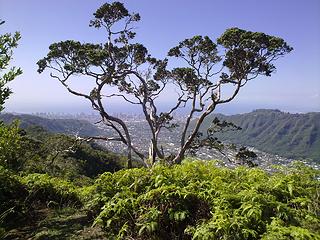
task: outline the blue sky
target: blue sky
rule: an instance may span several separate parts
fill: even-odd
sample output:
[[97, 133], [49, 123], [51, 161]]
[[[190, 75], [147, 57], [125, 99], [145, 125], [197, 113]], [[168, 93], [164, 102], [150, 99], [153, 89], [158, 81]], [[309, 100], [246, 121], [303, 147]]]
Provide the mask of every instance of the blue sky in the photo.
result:
[[[222, 112], [231, 113], [244, 112], [259, 108], [277, 108], [284, 111], [299, 112], [320, 111], [320, 0], [271, 0], [267, 1], [249, 0], [163, 0], [159, 1], [143, 0], [128, 0], [123, 2], [130, 11], [139, 12], [142, 18], [136, 29], [137, 33], [136, 41], [143, 43], [155, 57], [164, 58], [168, 50], [182, 40], [195, 35], [207, 35], [214, 39], [220, 36], [227, 28], [236, 27], [282, 37], [294, 48], [293, 52], [281, 59], [276, 64], [278, 70], [271, 78], [260, 77], [243, 88], [235, 102], [217, 109]], [[88, 24], [93, 12], [106, 1], [91, 0], [30, 0], [26, 1], [12, 0], [0, 0], [0, 18], [7, 22], [0, 28], [0, 33], [20, 31], [22, 36], [19, 46], [15, 51], [13, 65], [19, 66], [23, 69], [24, 73], [10, 85], [14, 92], [6, 105], [6, 111], [25, 112], [85, 112], [90, 110], [90, 106], [87, 102], [69, 94], [57, 81], [51, 78], [47, 72], [40, 75], [36, 72], [37, 68], [36, 62], [47, 54], [49, 45], [54, 42], [70, 39], [78, 40], [82, 42], [102, 42], [105, 38], [104, 32], [91, 28]], [[119, 108], [119, 104], [115, 104], [113, 110], [127, 111], [125, 108]]]

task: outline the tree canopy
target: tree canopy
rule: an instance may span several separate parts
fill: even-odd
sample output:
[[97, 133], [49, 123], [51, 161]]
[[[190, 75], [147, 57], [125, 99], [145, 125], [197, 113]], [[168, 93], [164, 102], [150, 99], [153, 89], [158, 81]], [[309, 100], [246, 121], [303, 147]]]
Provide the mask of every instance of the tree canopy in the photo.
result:
[[[105, 137], [105, 140], [123, 142], [128, 148], [128, 166], [131, 167], [132, 151], [136, 154], [145, 165], [153, 164], [160, 159], [166, 159], [174, 163], [180, 163], [198, 135], [199, 129], [204, 119], [214, 111], [217, 105], [228, 103], [234, 99], [242, 88], [250, 81], [260, 76], [271, 76], [276, 69], [274, 61], [292, 51], [291, 47], [281, 38], [258, 32], [252, 32], [234, 27], [226, 30], [216, 41], [207, 36], [196, 36], [182, 41], [168, 51], [168, 58], [162, 59], [153, 58], [145, 46], [140, 43], [135, 42], [134, 24], [140, 20], [140, 15], [136, 13], [130, 13], [121, 2], [117, 2], [103, 4], [94, 14], [89, 26], [104, 30], [106, 37], [106, 43], [82, 43], [72, 40], [63, 41], [50, 45], [47, 56], [38, 61], [38, 72], [42, 73], [45, 69], [50, 69], [52, 77], [56, 79], [71, 93], [77, 96], [85, 98], [91, 103], [92, 107], [100, 113], [102, 121], [109, 127], [115, 130], [119, 137]], [[128, 103], [140, 106], [151, 133], [149, 162], [148, 157], [136, 149], [126, 123], [121, 119], [111, 114], [109, 108], [108, 98], [120, 98]], [[175, 153], [165, 153], [158, 141], [159, 135], [163, 129], [175, 127], [174, 114], [179, 108], [186, 108], [188, 112], [181, 134], [179, 150]], [[159, 112], [159, 104], [158, 97], [165, 94], [165, 90], [174, 86], [178, 95], [172, 102], [172, 107], [163, 112]], [[95, 85], [89, 93], [76, 91], [72, 84], [78, 76], [84, 76]], [[172, 62], [179, 63], [180, 67], [172, 67]], [[106, 94], [106, 90], [114, 89], [113, 94]], [[191, 124], [191, 120], [197, 116], [196, 124]]]
[[[22, 70], [20, 68], [12, 67], [8, 70], [9, 64], [12, 59], [13, 51], [13, 49], [17, 47], [18, 41], [19, 41], [21, 37], [19, 32], [17, 32], [13, 35], [10, 33], [5, 33], [7, 34], [0, 35], [0, 72], [5, 71], [6, 71], [4, 74], [0, 75], [0, 113], [4, 108], [5, 99], [6, 101], [11, 93], [12, 93], [10, 89], [6, 84], [13, 80], [19, 75], [22, 74]], [[0, 19], [0, 26], [5, 23], [5, 22]]]

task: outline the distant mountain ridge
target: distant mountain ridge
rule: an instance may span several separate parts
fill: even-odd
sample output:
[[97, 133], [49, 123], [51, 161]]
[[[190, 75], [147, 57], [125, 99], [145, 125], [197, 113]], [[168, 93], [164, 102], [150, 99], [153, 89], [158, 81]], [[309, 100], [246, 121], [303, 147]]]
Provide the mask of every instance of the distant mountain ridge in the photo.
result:
[[41, 127], [50, 132], [55, 133], [62, 133], [74, 135], [77, 134], [80, 136], [96, 136], [101, 134], [103, 132], [99, 128], [89, 122], [85, 120], [69, 119], [50, 119], [36, 116], [27, 114], [20, 114], [2, 113], [0, 116], [0, 120], [8, 124], [17, 119], [20, 121], [20, 128], [27, 128], [36, 125]]
[[[221, 114], [213, 114], [206, 120], [200, 130], [204, 132], [210, 125], [214, 117], [231, 122], [242, 128], [242, 130], [229, 132], [216, 135], [222, 140], [246, 146], [252, 146], [260, 150], [285, 157], [299, 160], [309, 158], [320, 163], [320, 112], [315, 112], [303, 114], [297, 114], [285, 113], [278, 110], [259, 109], [249, 113], [228, 116]], [[82, 136], [95, 136], [104, 134], [104, 131], [87, 121], [74, 119], [51, 119], [25, 114], [18, 114], [4, 113], [0, 115], [0, 120], [9, 123], [16, 119], [20, 119], [20, 125], [23, 129], [33, 125], [41, 126], [46, 130], [55, 133], [63, 133]]]
[[222, 140], [229, 141], [236, 144], [242, 144], [248, 146], [252, 146], [260, 150], [280, 155], [286, 157], [296, 159], [305, 158], [309, 158], [320, 162], [320, 112], [314, 112], [303, 114], [294, 114], [282, 112], [278, 110], [259, 109], [249, 113], [227, 116], [220, 114], [214, 114], [204, 122], [204, 124], [201, 129], [203, 130], [209, 127], [214, 117], [231, 122], [242, 128], [242, 130], [216, 134]]

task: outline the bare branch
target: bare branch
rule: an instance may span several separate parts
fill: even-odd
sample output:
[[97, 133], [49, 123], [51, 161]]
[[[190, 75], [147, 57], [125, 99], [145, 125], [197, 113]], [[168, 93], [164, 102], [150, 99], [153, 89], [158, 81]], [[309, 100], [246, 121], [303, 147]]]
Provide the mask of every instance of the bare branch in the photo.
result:
[[134, 102], [130, 100], [125, 96], [121, 94], [112, 94], [108, 95], [103, 95], [101, 96], [109, 98], [112, 97], [120, 97], [124, 99], [126, 101], [132, 104], [139, 105], [140, 105], [140, 103]]

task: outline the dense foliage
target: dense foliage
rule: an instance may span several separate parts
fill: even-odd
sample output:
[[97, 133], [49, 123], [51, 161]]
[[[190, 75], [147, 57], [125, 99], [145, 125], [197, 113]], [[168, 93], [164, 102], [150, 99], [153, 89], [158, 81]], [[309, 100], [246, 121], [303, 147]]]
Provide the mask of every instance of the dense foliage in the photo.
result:
[[49, 207], [53, 208], [70, 206], [75, 207], [81, 207], [82, 203], [74, 185], [70, 182], [65, 180], [52, 177], [46, 174], [31, 174], [23, 176], [17, 175], [13, 172], [0, 166], [0, 239], [6, 236], [6, 231], [19, 226], [24, 226], [26, 223], [34, 221], [35, 215], [35, 209]]
[[40, 127], [30, 127], [25, 130], [19, 129], [19, 123], [15, 122], [9, 125], [0, 124], [0, 238], [4, 237], [6, 231], [29, 223], [35, 221], [35, 216], [38, 209], [52, 208], [62, 208], [66, 207], [79, 208], [83, 205], [81, 199], [84, 195], [79, 192], [79, 186], [83, 186], [92, 183], [94, 178], [103, 173], [109, 171], [113, 172], [122, 169], [125, 161], [121, 156], [111, 153], [92, 143], [79, 143], [72, 137], [66, 135], [49, 133]]
[[43, 128], [35, 126], [22, 130], [18, 127], [18, 123], [14, 123], [9, 125], [3, 125], [0, 129], [0, 165], [4, 166], [16, 171], [22, 171], [30, 173], [47, 173], [52, 176], [57, 176], [72, 180], [75, 179], [80, 180], [84, 178], [90, 178], [95, 177], [107, 171], [116, 171], [122, 169], [125, 162], [124, 158], [116, 154], [107, 151], [97, 144], [78, 141], [76, 138], [62, 134], [55, 134], [47, 132]]
[[19, 133], [19, 128], [17, 122], [12, 123], [11, 125], [7, 126], [0, 122], [0, 166], [3, 166], [14, 169], [18, 169], [20, 167], [21, 163], [22, 147], [21, 137]]
[[207, 119], [202, 128], [203, 132], [207, 128], [215, 117], [231, 122], [240, 127], [242, 130], [231, 132], [216, 133], [220, 140], [226, 140], [238, 144], [244, 144], [248, 146], [252, 146], [264, 151], [295, 159], [308, 158], [320, 161], [320, 113], [294, 114], [281, 112], [277, 110], [257, 110], [250, 113], [227, 116], [219, 115], [215, 115]]
[[92, 216], [94, 228], [101, 226], [104, 230], [101, 236], [105, 239], [260, 239], [292, 239], [311, 240], [320, 239], [320, 184], [319, 180], [320, 172], [306, 167], [301, 164], [297, 163], [289, 167], [275, 167], [275, 171], [271, 174], [257, 168], [249, 168], [241, 167], [234, 169], [230, 169], [218, 167], [215, 161], [204, 161], [188, 160], [179, 165], [169, 166], [157, 165], [150, 169], [142, 168], [123, 170], [113, 173], [105, 173], [96, 179], [94, 184], [80, 187], [69, 181], [59, 178], [51, 177], [47, 174], [29, 174], [20, 176], [0, 166], [0, 235], [5, 236], [5, 231], [25, 222], [34, 217], [34, 210], [40, 206], [53, 209], [65, 207], [75, 208], [79, 211], [87, 210], [87, 215]]
[[149, 169], [143, 169], [122, 170], [113, 174], [105, 173], [97, 179], [94, 185], [94, 198], [90, 203], [95, 207], [102, 207], [95, 223], [102, 224], [111, 239], [254, 239], [320, 239], [320, 191], [319, 172], [298, 164], [290, 168], [278, 168], [275, 173], [271, 174], [257, 168], [252, 169], [241, 167], [234, 169], [219, 168], [213, 161], [188, 161], [180, 165], [169, 167], [159, 165]]

